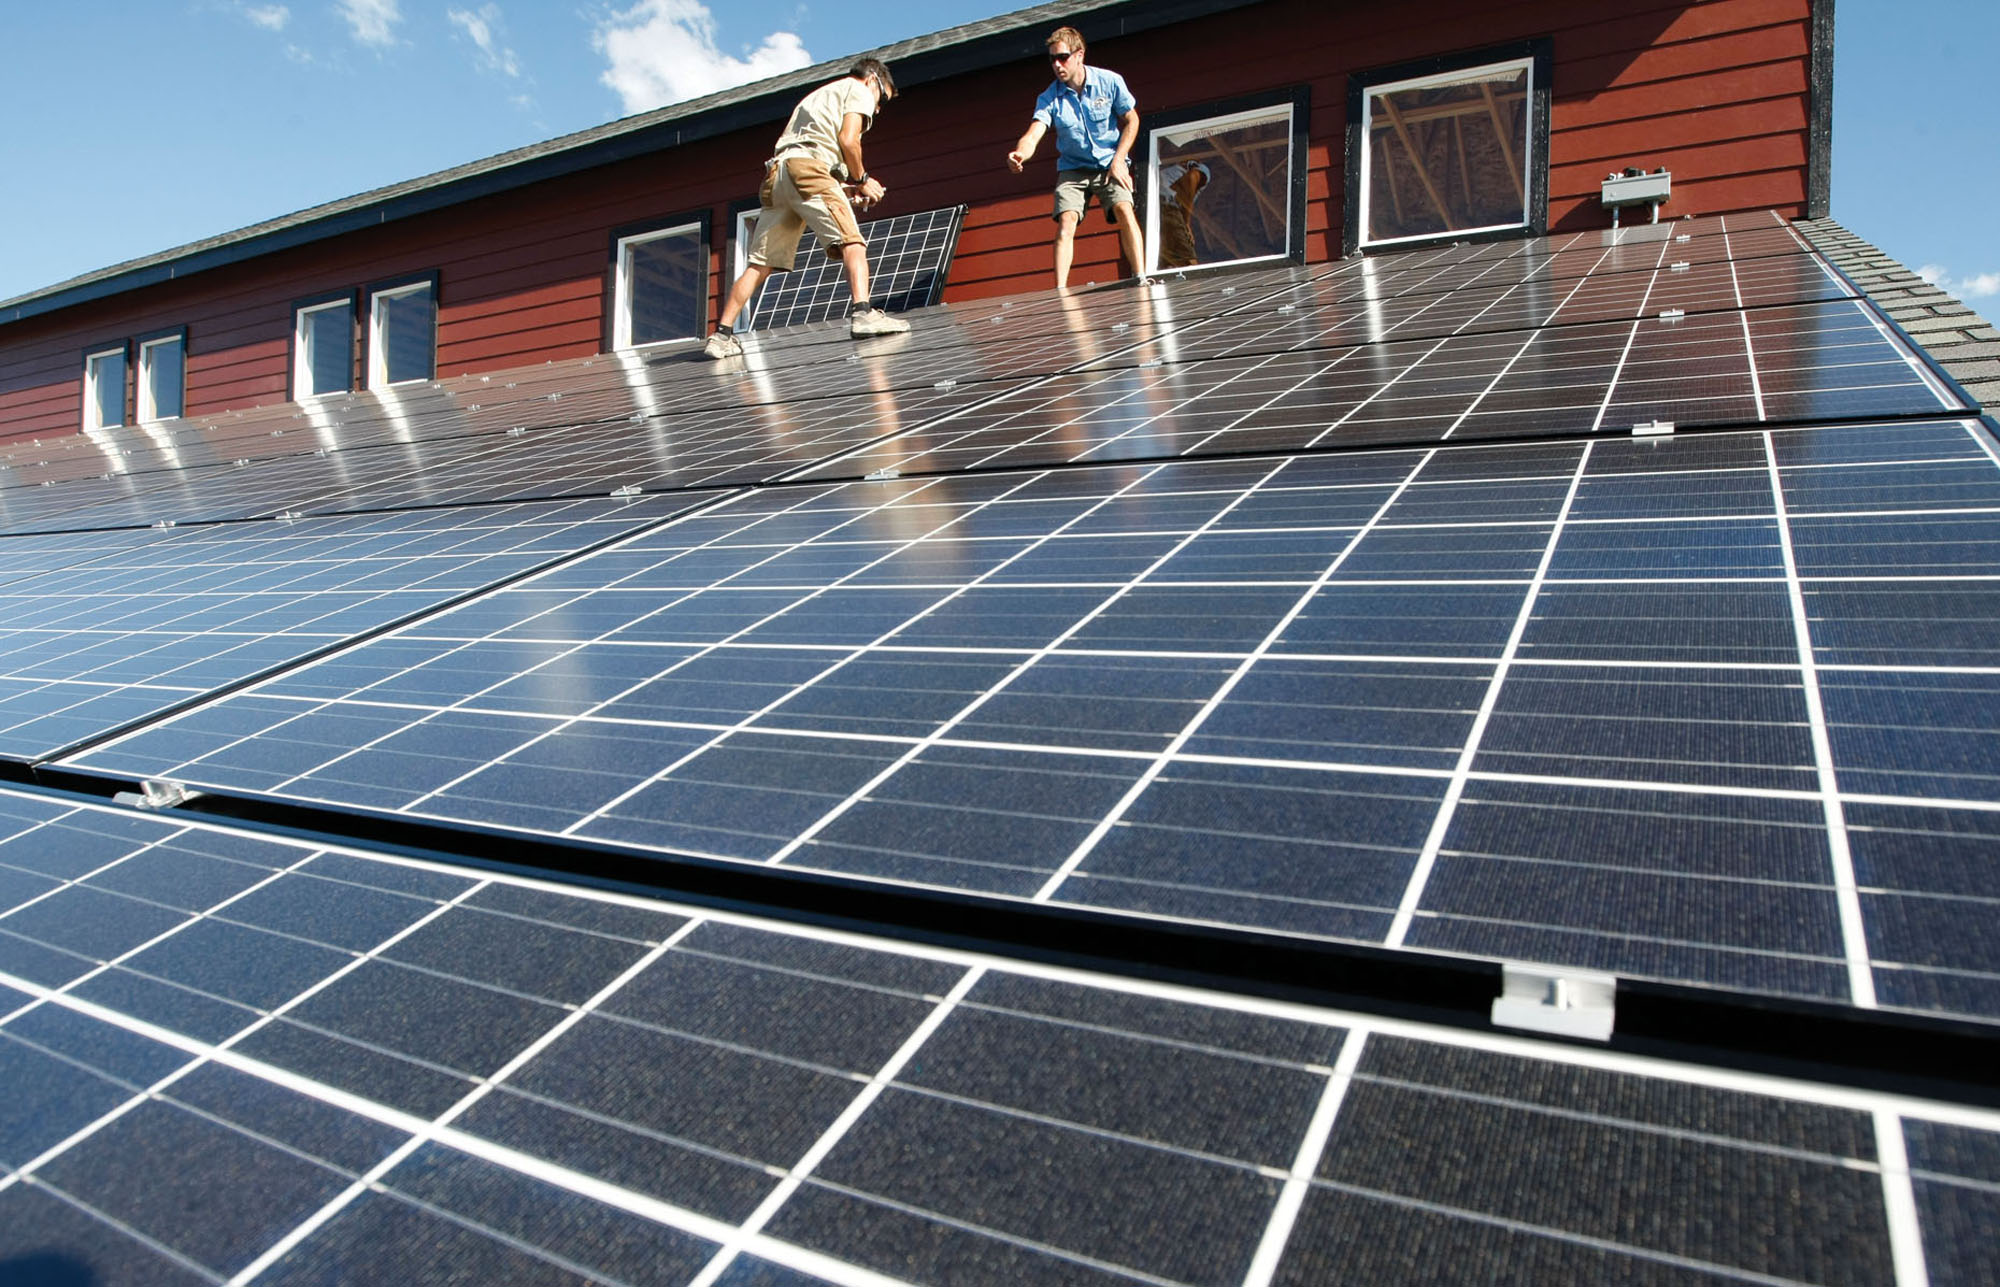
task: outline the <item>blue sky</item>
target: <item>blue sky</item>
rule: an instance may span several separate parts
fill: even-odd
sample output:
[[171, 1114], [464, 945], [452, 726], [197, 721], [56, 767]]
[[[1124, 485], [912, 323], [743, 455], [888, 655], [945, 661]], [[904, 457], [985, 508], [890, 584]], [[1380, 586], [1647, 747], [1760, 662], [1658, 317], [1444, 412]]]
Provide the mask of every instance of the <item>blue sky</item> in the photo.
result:
[[[1006, 11], [988, 0], [742, 0], [710, 7], [690, 0], [165, 0], [10, 0], [0, 21], [0, 191], [0, 300], [83, 272], [734, 84]], [[1992, 233], [2000, 201], [1990, 99], [1990, 54], [2000, 41], [1997, 0], [1838, 0], [1833, 215], [1912, 267], [1928, 267], [1990, 316], [2000, 312], [2000, 247]], [[994, 147], [1012, 140], [1012, 122], [995, 125]]]

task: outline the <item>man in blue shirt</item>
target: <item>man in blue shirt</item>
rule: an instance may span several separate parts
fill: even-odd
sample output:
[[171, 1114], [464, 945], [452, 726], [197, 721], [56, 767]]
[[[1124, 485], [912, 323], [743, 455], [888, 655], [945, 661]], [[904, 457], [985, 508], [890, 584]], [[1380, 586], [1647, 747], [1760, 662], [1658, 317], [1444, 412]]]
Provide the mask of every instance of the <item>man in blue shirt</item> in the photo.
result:
[[1143, 275], [1142, 237], [1133, 200], [1129, 154], [1138, 136], [1140, 120], [1134, 99], [1122, 77], [1110, 70], [1085, 66], [1085, 44], [1080, 32], [1061, 26], [1045, 41], [1056, 78], [1037, 100], [1032, 122], [1006, 159], [1011, 170], [1020, 174], [1047, 130], [1056, 131], [1058, 175], [1053, 214], [1057, 224], [1054, 257], [1057, 289], [1067, 289], [1076, 226], [1094, 195], [1118, 228], [1122, 250], [1136, 275]]

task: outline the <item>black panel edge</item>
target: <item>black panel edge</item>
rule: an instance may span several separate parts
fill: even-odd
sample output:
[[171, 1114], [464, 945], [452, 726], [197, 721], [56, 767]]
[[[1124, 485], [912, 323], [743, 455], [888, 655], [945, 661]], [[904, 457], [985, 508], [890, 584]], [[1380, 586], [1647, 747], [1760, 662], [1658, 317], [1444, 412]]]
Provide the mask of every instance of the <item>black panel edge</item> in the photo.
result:
[[1807, 188], [1806, 217], [1812, 219], [1829, 217], [1831, 188], [1835, 13], [1835, 0], [1811, 0], [1807, 158]]
[[[1107, 975], [1439, 1025], [1492, 1035], [1983, 1107], [2000, 1107], [2000, 1023], [1853, 1007], [1834, 1003], [1645, 980], [1618, 980], [1615, 1032], [1606, 1044], [1496, 1026], [1489, 1015], [1503, 975], [1498, 961], [1181, 922], [619, 847], [350, 810], [213, 793], [194, 797], [182, 811], [262, 835], [319, 845], [349, 845], [386, 854], [671, 901], [683, 905]], [[42, 767], [25, 776], [27, 786], [99, 799], [137, 785], [60, 767]], [[24, 781], [18, 767], [0, 778]]]
[[950, 233], [943, 253], [941, 267], [934, 281], [933, 288], [921, 307], [933, 307], [942, 301], [954, 263], [958, 244], [969, 210], [969, 205], [961, 203], [954, 208], [955, 214], [950, 225]]

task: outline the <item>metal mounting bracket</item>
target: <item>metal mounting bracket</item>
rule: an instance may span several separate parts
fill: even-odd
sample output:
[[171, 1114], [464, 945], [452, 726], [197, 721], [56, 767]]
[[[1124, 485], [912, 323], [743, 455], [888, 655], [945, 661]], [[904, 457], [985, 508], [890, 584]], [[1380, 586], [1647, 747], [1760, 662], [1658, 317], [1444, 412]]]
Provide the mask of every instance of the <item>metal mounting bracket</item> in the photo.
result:
[[1608, 1041], [1614, 1027], [1616, 976], [1513, 964], [1503, 964], [1503, 990], [1491, 1005], [1491, 1022], [1499, 1026], [1599, 1041]]
[[140, 792], [121, 792], [114, 795], [114, 802], [147, 810], [164, 810], [182, 805], [198, 797], [201, 793], [192, 790], [181, 784], [164, 780], [147, 779], [142, 781]]

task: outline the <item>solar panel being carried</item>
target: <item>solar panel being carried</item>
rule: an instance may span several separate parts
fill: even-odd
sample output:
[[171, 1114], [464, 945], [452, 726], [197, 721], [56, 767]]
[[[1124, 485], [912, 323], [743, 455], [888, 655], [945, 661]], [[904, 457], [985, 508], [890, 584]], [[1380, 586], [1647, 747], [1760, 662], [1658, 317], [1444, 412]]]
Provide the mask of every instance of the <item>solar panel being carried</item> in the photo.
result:
[[[902, 312], [939, 302], [967, 208], [961, 205], [870, 220], [858, 225], [866, 244], [870, 269], [872, 301], [889, 312]], [[816, 235], [809, 228], [802, 236], [795, 252], [795, 269], [769, 278], [740, 316], [738, 329], [766, 330], [844, 317], [851, 298], [840, 261], [820, 251]]]
[[[21, 683], [108, 687], [74, 726], [21, 721], [13, 751], [47, 787], [0, 795], [0, 1056], [19, 1104], [0, 1109], [0, 1231], [0, 1258], [56, 1254], [112, 1279], [842, 1282], [1974, 1281], [2000, 1274], [1992, 1240], [2000, 976], [1988, 933], [1999, 826], [2000, 461], [1991, 424], [1781, 222], [1769, 217], [1703, 220], [933, 309], [893, 343], [855, 346], [830, 324], [761, 333], [743, 361], [606, 358], [318, 407], [308, 450], [285, 411], [203, 422], [169, 450], [124, 443], [101, 479], [79, 446], [8, 462], [26, 486], [0, 486]], [[83, 800], [147, 783], [153, 814]], [[133, 1181], [133, 1157], [174, 1159], [172, 1183]]]

